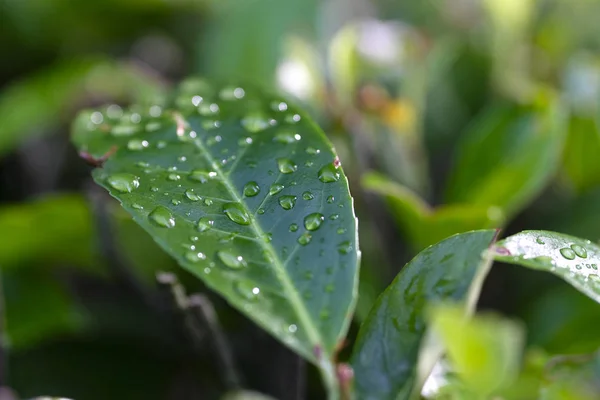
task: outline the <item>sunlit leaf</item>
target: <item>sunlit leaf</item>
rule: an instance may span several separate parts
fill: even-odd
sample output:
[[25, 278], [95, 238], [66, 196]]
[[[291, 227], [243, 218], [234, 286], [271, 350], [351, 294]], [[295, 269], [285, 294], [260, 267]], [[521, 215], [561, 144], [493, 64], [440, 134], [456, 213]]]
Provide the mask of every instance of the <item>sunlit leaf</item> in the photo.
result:
[[428, 306], [445, 301], [465, 302], [465, 312], [472, 307], [478, 296], [482, 282], [489, 268], [489, 260], [482, 259], [482, 253], [493, 243], [496, 232], [492, 230], [484, 230], [455, 235], [424, 250], [408, 263], [392, 283], [378, 299], [366, 321], [361, 326], [352, 358], [352, 364], [355, 374], [355, 387], [358, 398], [365, 399], [408, 399], [412, 392], [421, 389], [417, 386], [423, 383], [424, 377], [432, 367], [438, 353], [434, 350], [432, 355], [420, 356], [420, 351], [428, 328], [425, 312]]
[[73, 141], [90, 158], [109, 158], [102, 167], [93, 171], [95, 180], [110, 191], [133, 217], [171, 256], [258, 324], [305, 357], [319, 365], [330, 387], [335, 387], [332, 360], [337, 345], [346, 332], [354, 306], [358, 272], [356, 224], [347, 182], [333, 149], [323, 134], [306, 115], [277, 96], [267, 95], [252, 87], [214, 86], [198, 78], [183, 82], [171, 108], [161, 110], [161, 115], [134, 108], [116, 116], [108, 110], [83, 112], [75, 123]]

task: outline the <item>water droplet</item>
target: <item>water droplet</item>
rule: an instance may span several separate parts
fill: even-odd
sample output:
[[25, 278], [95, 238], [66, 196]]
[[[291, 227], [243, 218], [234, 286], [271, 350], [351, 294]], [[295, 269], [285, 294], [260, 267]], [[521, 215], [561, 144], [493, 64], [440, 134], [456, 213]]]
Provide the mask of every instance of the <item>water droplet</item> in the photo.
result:
[[206, 206], [211, 206], [213, 204], [213, 200], [208, 198], [205, 198], [204, 201], [203, 201]]
[[311, 272], [313, 271], [306, 271], [304, 275], [304, 278], [307, 280], [312, 280], [314, 276], [315, 275]]
[[284, 174], [289, 174], [295, 172], [297, 169], [297, 165], [292, 161], [286, 158], [278, 158], [277, 161], [279, 171]]
[[576, 244], [574, 244], [570, 246], [573, 251], [578, 257], [583, 258], [587, 258], [587, 250], [583, 247]]
[[269, 120], [264, 114], [260, 113], [252, 113], [243, 118], [241, 121], [242, 126], [248, 131], [254, 133], [261, 131], [269, 127]]
[[234, 283], [234, 290], [241, 296], [245, 299], [249, 301], [257, 301], [260, 294], [260, 289], [251, 282], [247, 281], [238, 281]]
[[189, 200], [194, 201], [198, 201], [202, 198], [195, 193], [194, 193], [193, 189], [189, 189], [185, 191], [185, 195]]
[[309, 191], [305, 191], [302, 195], [303, 199], [308, 201], [314, 199], [314, 195]]
[[536, 240], [537, 243], [543, 245], [545, 244], [545, 242], [543, 238], [541, 237], [537, 237]]
[[190, 262], [195, 263], [206, 259], [206, 257], [203, 253], [199, 252], [194, 252], [190, 251], [185, 254], [185, 258]]
[[332, 283], [325, 285], [325, 292], [330, 293], [332, 293], [335, 289], [335, 285]]
[[251, 221], [250, 222], [250, 217], [246, 211], [240, 203], [234, 202], [224, 204], [223, 210], [230, 220], [238, 224], [243, 225], [249, 225]]
[[319, 318], [323, 320], [325, 320], [329, 319], [330, 315], [330, 314], [329, 310], [325, 309], [322, 309], [319, 314]]
[[157, 206], [149, 215], [149, 219], [157, 225], [162, 227], [171, 228], [175, 226], [175, 220], [173, 216], [170, 211], [166, 208], [162, 206]]
[[211, 228], [214, 224], [214, 220], [207, 216], [206, 216], [199, 218], [197, 225], [197, 230], [200, 232], [204, 232]]
[[206, 116], [213, 115], [219, 112], [219, 108], [218, 104], [214, 103], [210, 104], [203, 102], [198, 105], [198, 111], [200, 115]]
[[149, 142], [145, 140], [133, 139], [128, 142], [127, 147], [130, 150], [135, 151], [139, 151], [144, 149], [148, 147], [149, 146]]
[[203, 170], [193, 170], [189, 176], [190, 179], [201, 183], [206, 183], [211, 179], [212, 179], [217, 176], [215, 172], [210, 172]]
[[561, 251], [560, 252], [563, 257], [568, 260], [574, 260], [576, 257], [576, 253], [570, 248], [563, 248], [559, 250]]
[[[222, 125], [221, 121], [212, 119], [207, 119], [202, 121], [202, 128], [207, 131], [213, 130], [218, 128]], [[216, 140], [216, 137], [212, 139], [214, 142], [218, 142], [221, 140]], [[211, 142], [207, 144], [211, 145]]]
[[119, 174], [114, 174], [108, 177], [107, 180], [108, 184], [114, 189], [120, 192], [125, 193], [130, 193], [139, 187], [139, 182], [138, 178], [134, 175], [126, 173], [117, 173]]
[[304, 218], [304, 225], [306, 229], [310, 231], [314, 231], [320, 228], [321, 225], [324, 220], [324, 218], [323, 214], [319, 213], [311, 213]]
[[339, 218], [339, 214], [333, 214], [331, 215], [330, 215], [329, 219], [332, 220], [337, 220]]
[[180, 204], [181, 202], [181, 201], [176, 199], [172, 199], [171, 202], [172, 204], [176, 206]]
[[242, 256], [236, 255], [226, 250], [222, 250], [217, 252], [218, 258], [228, 267], [232, 269], [241, 269], [247, 265], [245, 261]]
[[306, 232], [305, 232], [297, 239], [298, 243], [304, 246], [305, 245], [309, 244], [312, 238], [312, 236], [310, 233]]
[[294, 124], [300, 121], [301, 120], [301, 116], [298, 114], [294, 114], [292, 115], [288, 115], [284, 118], [287, 123]]
[[292, 232], [296, 232], [298, 229], [299, 228], [297, 224], [296, 223], [292, 223], [289, 227], [289, 231]]
[[275, 135], [273, 140], [280, 143], [289, 144], [301, 140], [301, 135], [297, 134], [292, 131], [281, 131]]
[[292, 195], [284, 195], [279, 198], [279, 203], [281, 207], [285, 210], [291, 210], [295, 205], [297, 197]]
[[170, 181], [176, 181], [180, 180], [180, 175], [176, 174], [169, 174], [167, 178]]
[[307, 147], [306, 149], [306, 153], [312, 155], [316, 155], [320, 153], [320, 150], [312, 147]]
[[243, 192], [246, 197], [253, 197], [257, 195], [260, 191], [260, 188], [256, 181], [252, 181], [247, 183], [244, 187]]
[[294, 333], [296, 333], [298, 328], [297, 327], [295, 324], [292, 324], [288, 326], [288, 331], [293, 334]]
[[133, 208], [137, 210], [143, 210], [144, 207], [136, 203], [133, 203], [132, 205], [132, 209]]
[[271, 103], [271, 107], [274, 111], [278, 111], [281, 112], [285, 111], [288, 109], [288, 105], [284, 102], [274, 101]]
[[270, 243], [272, 241], [272, 237], [273, 237], [272, 233], [266, 233], [263, 238], [263, 239], [266, 243]]
[[197, 236], [190, 236], [189, 240], [193, 242], [195, 242], [199, 240], [199, 237]]
[[269, 192], [270, 195], [275, 195], [281, 192], [284, 188], [284, 186], [280, 184], [274, 184], [272, 185], [271, 186]]
[[328, 195], [327, 202], [327, 203], [331, 204], [332, 203], [335, 201], [335, 197], [331, 195], [329, 197]]
[[320, 181], [326, 183], [335, 182], [339, 180], [340, 176], [340, 174], [337, 169], [332, 162], [331, 164], [327, 164], [321, 168], [318, 172], [318, 177]]
[[158, 192], [159, 190], [159, 188], [154, 186], [149, 189], [153, 192]]
[[352, 250], [352, 246], [351, 242], [347, 241], [344, 241], [338, 245], [338, 250], [340, 254], [347, 254], [351, 252]]
[[263, 208], [259, 208], [257, 211], [257, 212], [259, 215], [263, 215], [265, 213], [265, 209]]
[[338, 228], [337, 230], [337, 234], [342, 234], [346, 232], [346, 229], [344, 228]]
[[538, 256], [534, 258], [534, 260], [540, 263], [548, 265], [552, 265], [554, 264], [554, 260], [549, 256]]
[[230, 86], [231, 87], [226, 87], [220, 90], [219, 95], [219, 96], [222, 100], [229, 101], [237, 100], [243, 98], [245, 95], [245, 91], [243, 88]]

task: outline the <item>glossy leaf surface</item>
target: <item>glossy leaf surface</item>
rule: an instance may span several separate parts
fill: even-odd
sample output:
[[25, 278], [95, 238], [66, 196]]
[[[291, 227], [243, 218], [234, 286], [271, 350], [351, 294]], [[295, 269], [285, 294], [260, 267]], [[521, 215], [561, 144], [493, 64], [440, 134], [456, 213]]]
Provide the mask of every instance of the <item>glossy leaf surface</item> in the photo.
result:
[[[367, 319], [361, 327], [352, 358], [352, 363], [355, 373], [355, 387], [358, 398], [365, 399], [406, 399], [417, 389], [417, 366], [419, 362], [420, 349], [428, 328], [425, 313], [427, 307], [438, 302], [450, 301], [465, 302], [468, 309], [476, 299], [481, 285], [489, 266], [488, 260], [482, 259], [482, 254], [493, 242], [496, 233], [493, 229], [459, 234], [446, 239], [422, 251], [405, 267], [377, 301]], [[423, 370], [428, 371], [434, 365], [425, 365]]]
[[564, 234], [547, 231], [524, 231], [498, 242], [494, 257], [498, 261], [506, 262], [553, 273], [563, 279], [574, 287], [594, 300], [600, 303], [600, 277], [598, 268], [600, 264], [600, 247], [589, 240], [579, 238]]
[[309, 118], [279, 97], [267, 95], [251, 87], [215, 87], [198, 78], [183, 82], [171, 108], [152, 107], [148, 110], [134, 107], [122, 114], [108, 110], [83, 112], [75, 123], [73, 140], [80, 150], [97, 159], [109, 154], [108, 161], [94, 172], [95, 180], [117, 198], [138, 223], [172, 256], [254, 321], [305, 357], [319, 364], [332, 375], [330, 361], [337, 343], [345, 334], [354, 306], [357, 281], [357, 253], [356, 221], [346, 179], [330, 143]]

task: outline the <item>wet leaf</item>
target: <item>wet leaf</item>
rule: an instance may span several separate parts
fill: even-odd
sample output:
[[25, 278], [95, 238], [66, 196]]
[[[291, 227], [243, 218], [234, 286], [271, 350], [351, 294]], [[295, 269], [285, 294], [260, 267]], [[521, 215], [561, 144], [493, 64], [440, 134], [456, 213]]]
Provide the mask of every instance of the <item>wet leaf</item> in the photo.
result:
[[495, 260], [523, 266], [552, 273], [561, 278], [583, 293], [597, 302], [600, 302], [600, 277], [598, 269], [600, 264], [600, 247], [589, 240], [579, 238], [564, 234], [547, 231], [531, 231], [522, 232], [507, 238], [497, 243], [496, 250], [494, 256]]
[[425, 312], [428, 307], [436, 303], [445, 301], [464, 302], [466, 311], [470, 309], [477, 299], [482, 282], [489, 268], [489, 260], [482, 259], [482, 254], [492, 243], [496, 234], [494, 230], [484, 230], [459, 234], [446, 239], [424, 250], [408, 263], [392, 283], [378, 299], [365, 322], [361, 326], [351, 361], [355, 372], [355, 388], [358, 397], [362, 399], [408, 399], [412, 392], [419, 390], [424, 378], [417, 370], [427, 374], [435, 362], [439, 352], [434, 349], [420, 353], [428, 327]]
[[[108, 160], [93, 173], [95, 181], [105, 187], [158, 243], [184, 267], [195, 274], [242, 312], [294, 350], [320, 366], [330, 386], [334, 386], [332, 359], [337, 343], [345, 335], [354, 306], [357, 281], [357, 251], [356, 222], [347, 182], [331, 145], [322, 133], [306, 115], [277, 96], [267, 95], [252, 87], [214, 86], [200, 79], [191, 79], [182, 83], [171, 106], [154, 113], [134, 107], [111, 117], [109, 109], [83, 112], [75, 123], [73, 139], [80, 150], [97, 159], [107, 156]], [[96, 113], [101, 113], [102, 124], [93, 124], [92, 118], [100, 119]]]

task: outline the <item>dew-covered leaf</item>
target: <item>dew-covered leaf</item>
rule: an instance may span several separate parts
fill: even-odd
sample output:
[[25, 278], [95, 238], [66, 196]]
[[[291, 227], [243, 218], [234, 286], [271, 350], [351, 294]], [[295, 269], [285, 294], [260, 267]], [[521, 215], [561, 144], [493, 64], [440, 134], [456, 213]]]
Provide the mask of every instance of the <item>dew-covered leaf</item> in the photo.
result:
[[199, 78], [183, 82], [170, 107], [131, 108], [125, 111], [107, 109], [83, 112], [75, 123], [73, 141], [91, 159], [109, 158], [93, 174], [96, 182], [105, 187], [158, 243], [183, 266], [195, 274], [242, 312], [303, 356], [321, 366], [333, 381], [331, 361], [340, 338], [345, 335], [354, 306], [357, 280], [358, 258], [355, 216], [347, 182], [334, 151], [324, 135], [306, 115], [279, 97], [265, 94], [252, 87], [214, 86]]
[[418, 251], [454, 234], [478, 229], [499, 228], [503, 226], [504, 218], [503, 213], [498, 207], [485, 205], [469, 204], [459, 204], [443, 205], [435, 208], [431, 207], [413, 191], [376, 173], [368, 173], [363, 178], [363, 185], [365, 189], [384, 196], [392, 214], [414, 250]]
[[600, 277], [598, 269], [600, 264], [600, 246], [588, 240], [550, 231], [524, 231], [498, 242], [494, 254], [495, 260], [524, 266], [552, 273], [563, 279], [574, 287], [594, 300], [600, 303]]
[[446, 239], [424, 250], [408, 263], [392, 283], [378, 299], [366, 321], [361, 326], [351, 361], [355, 372], [355, 389], [359, 399], [406, 399], [416, 390], [423, 377], [417, 370], [427, 374], [435, 361], [435, 357], [420, 358], [420, 351], [428, 328], [425, 312], [428, 306], [440, 302], [449, 301], [465, 303], [465, 312], [472, 307], [477, 298], [483, 280], [489, 268], [489, 260], [481, 258], [486, 249], [493, 243], [496, 232], [492, 229], [459, 234]]
[[558, 103], [553, 96], [548, 96], [543, 103], [524, 106], [499, 106], [491, 109], [480, 117], [464, 136], [458, 148], [454, 168], [447, 186], [446, 197], [450, 203], [468, 203], [499, 206], [508, 215], [513, 215], [520, 210], [540, 192], [555, 172], [559, 163], [566, 130], [563, 115]]

